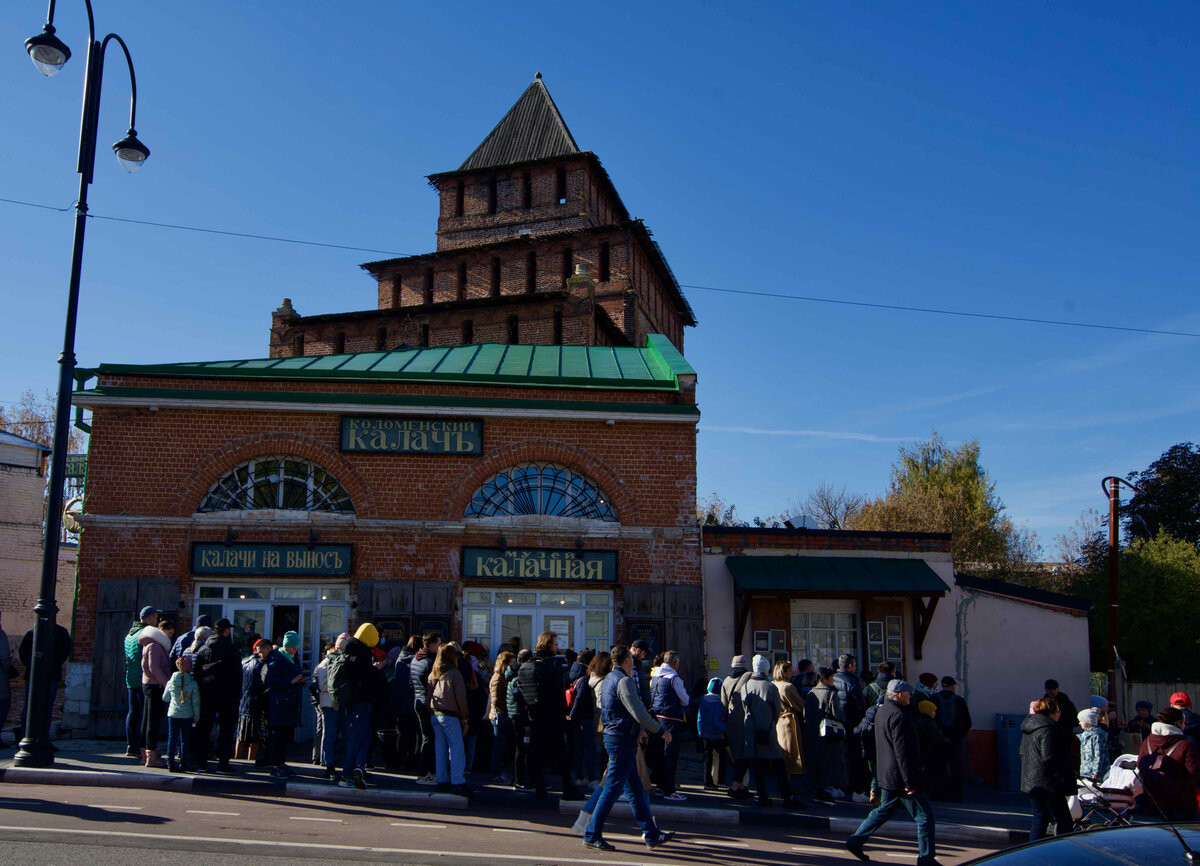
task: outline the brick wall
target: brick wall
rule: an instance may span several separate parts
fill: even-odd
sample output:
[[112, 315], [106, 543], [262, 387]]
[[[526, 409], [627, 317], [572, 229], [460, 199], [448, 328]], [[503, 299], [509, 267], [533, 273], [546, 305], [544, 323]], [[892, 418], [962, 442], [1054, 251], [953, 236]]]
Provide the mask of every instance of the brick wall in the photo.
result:
[[739, 555], [749, 549], [857, 551], [878, 551], [924, 553], [937, 552], [946, 553], [950, 551], [950, 535], [941, 533], [870, 532], [866, 531], [724, 527], [703, 527], [703, 544], [706, 550], [720, 551], [728, 555]]

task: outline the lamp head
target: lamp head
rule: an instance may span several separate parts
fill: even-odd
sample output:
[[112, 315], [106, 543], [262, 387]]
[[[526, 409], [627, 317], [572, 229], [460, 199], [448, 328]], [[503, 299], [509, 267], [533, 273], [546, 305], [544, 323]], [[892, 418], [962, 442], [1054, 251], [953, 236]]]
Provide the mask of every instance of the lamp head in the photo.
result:
[[123, 168], [130, 173], [135, 172], [149, 156], [150, 151], [137, 137], [135, 129], [129, 128], [126, 137], [112, 146], [114, 152]]
[[69, 47], [54, 35], [56, 30], [52, 24], [46, 23], [42, 33], [29, 38], [25, 43], [26, 49], [37, 69], [44, 75], [48, 77], [55, 75], [66, 63], [71, 55]]

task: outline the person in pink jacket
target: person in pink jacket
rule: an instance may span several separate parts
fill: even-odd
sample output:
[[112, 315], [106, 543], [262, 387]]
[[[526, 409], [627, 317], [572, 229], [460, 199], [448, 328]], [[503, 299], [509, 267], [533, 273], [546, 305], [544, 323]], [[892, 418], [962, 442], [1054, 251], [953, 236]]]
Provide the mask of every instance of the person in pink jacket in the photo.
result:
[[143, 719], [143, 764], [148, 767], [166, 768], [167, 764], [157, 749], [158, 739], [164, 712], [163, 694], [172, 674], [169, 658], [175, 626], [169, 621], [163, 620], [158, 627], [148, 626], [142, 630], [138, 637], [138, 643], [141, 647], [142, 686], [145, 700]]

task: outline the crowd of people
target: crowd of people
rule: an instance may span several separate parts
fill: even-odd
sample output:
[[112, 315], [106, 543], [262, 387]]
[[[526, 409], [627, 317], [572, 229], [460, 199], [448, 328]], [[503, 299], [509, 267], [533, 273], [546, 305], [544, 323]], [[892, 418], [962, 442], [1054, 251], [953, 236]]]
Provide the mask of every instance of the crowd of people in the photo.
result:
[[[1119, 724], [1115, 706], [1102, 696], [1092, 696], [1086, 709], [1079, 710], [1054, 679], [1045, 681], [1043, 696], [1031, 702], [1028, 716], [1021, 725], [1021, 789], [1030, 799], [1032, 810], [1030, 840], [1046, 837], [1050, 823], [1058, 836], [1076, 829], [1068, 799], [1078, 794], [1080, 779], [1095, 783], [1104, 782], [1119, 755], [1128, 747], [1137, 750], [1136, 773], [1144, 791], [1137, 807], [1141, 812], [1170, 821], [1193, 821], [1200, 817], [1200, 715], [1193, 712], [1190, 695], [1181, 691], [1171, 695], [1168, 707], [1154, 715], [1151, 702], [1138, 701], [1134, 716], [1124, 725]], [[1132, 737], [1122, 744], [1122, 734]]]

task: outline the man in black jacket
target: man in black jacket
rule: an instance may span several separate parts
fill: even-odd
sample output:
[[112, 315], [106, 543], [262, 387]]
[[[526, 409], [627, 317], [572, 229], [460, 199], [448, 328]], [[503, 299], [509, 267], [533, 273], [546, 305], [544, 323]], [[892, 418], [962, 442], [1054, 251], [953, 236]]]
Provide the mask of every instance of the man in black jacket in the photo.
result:
[[878, 781], [881, 791], [881, 804], [871, 812], [846, 843], [846, 849], [863, 862], [869, 859], [863, 851], [864, 843], [888, 821], [901, 805], [908, 811], [916, 824], [919, 850], [917, 866], [938, 866], [935, 856], [935, 824], [931, 806], [923, 788], [923, 780], [920, 776], [921, 759], [915, 725], [909, 706], [912, 696], [912, 685], [897, 679], [889, 682], [886, 699], [875, 715], [874, 726]]
[[231, 636], [232, 625], [228, 619], [222, 618], [215, 623], [214, 632], [197, 652], [194, 661], [193, 674], [199, 687], [201, 714], [192, 736], [192, 751], [197, 764], [203, 772], [208, 770], [211, 732], [215, 722], [218, 727], [216, 747], [217, 766], [214, 772], [224, 775], [234, 775], [237, 771], [231, 766], [242, 684], [241, 658], [233, 644]]
[[534, 658], [522, 665], [518, 672], [518, 681], [521, 694], [528, 706], [531, 742], [529, 757], [529, 775], [536, 788], [536, 797], [547, 798], [543, 768], [548, 764], [557, 765], [562, 781], [562, 800], [578, 800], [582, 798], [571, 779], [571, 763], [568, 758], [564, 742], [566, 707], [563, 672], [556, 658], [558, 650], [556, 633], [547, 631], [538, 636], [534, 649]]
[[[49, 710], [46, 714], [46, 730], [44, 734], [48, 740], [50, 722], [58, 691], [58, 684], [63, 680], [63, 669], [73, 650], [73, 642], [69, 631], [59, 623], [54, 624], [54, 652], [50, 675]], [[25, 670], [25, 710], [22, 715], [22, 722], [15, 740], [18, 746], [24, 737], [31, 685], [29, 677], [33, 650], [34, 631], [30, 629], [23, 637], [18, 649], [18, 656]], [[0, 728], [4, 721], [0, 720]]]
[[434, 736], [429, 703], [428, 677], [440, 646], [441, 638], [437, 632], [426, 632], [422, 638], [422, 648], [416, 652], [409, 667], [414, 697], [414, 706], [420, 733], [420, 742], [417, 755], [417, 785], [436, 785]]

